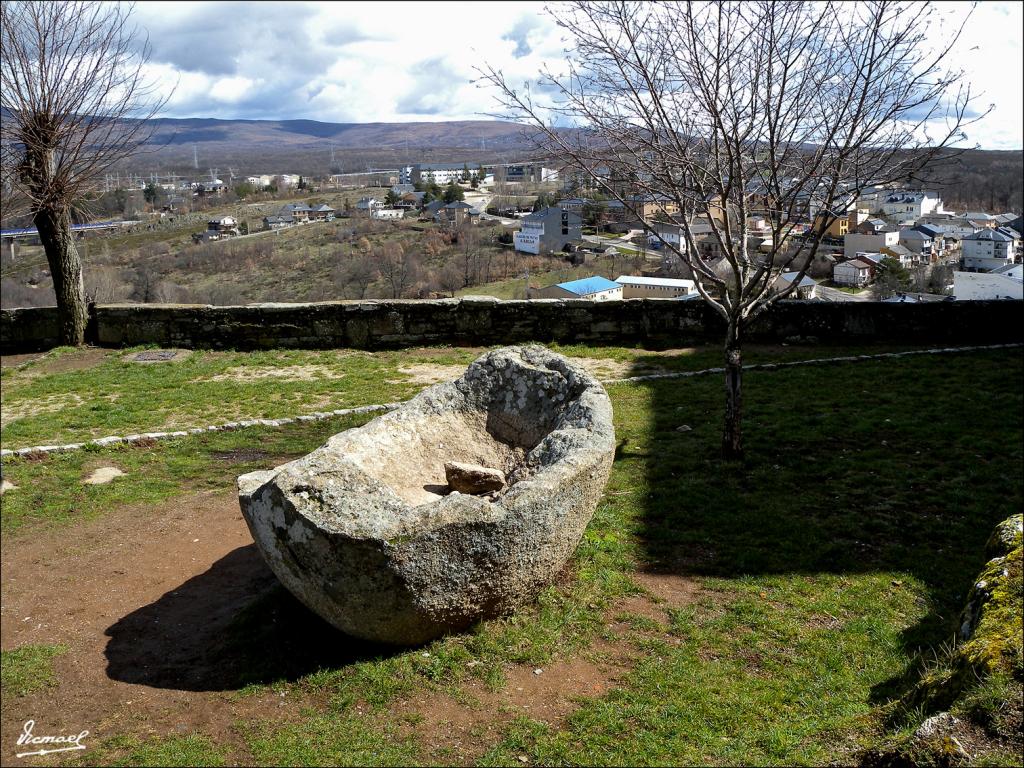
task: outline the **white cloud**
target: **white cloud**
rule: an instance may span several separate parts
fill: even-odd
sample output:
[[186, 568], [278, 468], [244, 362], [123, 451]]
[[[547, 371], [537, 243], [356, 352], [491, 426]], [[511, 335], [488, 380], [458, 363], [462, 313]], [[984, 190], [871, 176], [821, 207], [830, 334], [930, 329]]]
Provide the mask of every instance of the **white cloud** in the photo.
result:
[[[480, 119], [501, 110], [490, 91], [470, 83], [480, 75], [473, 67], [491, 64], [515, 84], [534, 78], [543, 64], [558, 70], [564, 63], [562, 32], [544, 12], [542, 2], [244, 3], [140, 3], [134, 17], [150, 33], [154, 70], [167, 89], [178, 79], [178, 87], [165, 114], [177, 117], [292, 119], [302, 118], [336, 122]], [[1022, 140], [1022, 4], [1010, 2], [981, 2], [950, 58], [976, 90], [984, 92], [979, 105], [996, 104], [992, 112], [968, 130], [968, 144], [980, 143], [983, 148], [1020, 149]], [[951, 3], [938, 6], [950, 19], [961, 18], [969, 3]]]

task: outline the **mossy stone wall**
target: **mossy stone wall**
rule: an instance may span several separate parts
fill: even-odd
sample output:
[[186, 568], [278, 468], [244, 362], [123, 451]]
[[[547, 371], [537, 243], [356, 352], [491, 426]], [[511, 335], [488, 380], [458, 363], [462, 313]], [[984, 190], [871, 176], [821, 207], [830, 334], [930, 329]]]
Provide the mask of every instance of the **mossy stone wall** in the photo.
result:
[[[639, 344], [650, 348], [722, 342], [725, 324], [717, 313], [703, 302], [641, 299], [597, 303], [584, 300], [503, 301], [477, 297], [419, 301], [350, 301], [301, 304], [264, 304], [234, 307], [191, 305], [122, 304], [91, 306], [87, 342], [101, 346], [116, 347], [150, 344], [187, 348], [242, 349], [293, 348], [339, 348], [381, 349], [425, 344], [488, 345], [529, 341], [626, 345]], [[1024, 301], [943, 302], [916, 304], [788, 301], [779, 303], [750, 329], [746, 340], [764, 342], [964, 344], [1019, 342], [1024, 338]], [[52, 308], [0, 310], [0, 351], [4, 354], [45, 350], [57, 345], [56, 311]]]

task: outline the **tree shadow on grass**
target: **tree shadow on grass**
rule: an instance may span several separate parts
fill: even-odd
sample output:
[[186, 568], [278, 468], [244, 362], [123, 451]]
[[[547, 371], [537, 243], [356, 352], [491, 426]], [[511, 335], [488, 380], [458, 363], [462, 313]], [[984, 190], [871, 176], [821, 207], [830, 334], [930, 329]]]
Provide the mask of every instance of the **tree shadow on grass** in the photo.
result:
[[[953, 637], [967, 592], [985, 561], [984, 544], [996, 524], [1022, 507], [1022, 433], [1021, 360], [1017, 349], [990, 352], [823, 365], [746, 373], [744, 378], [746, 459], [739, 464], [719, 458], [725, 390], [721, 375], [643, 382], [651, 413], [644, 453], [619, 454], [616, 459], [637, 462], [628, 472], [646, 478], [647, 494], [640, 533], [645, 560], [655, 569], [676, 574], [727, 578], [792, 574], [895, 574], [891, 589], [899, 589], [905, 574], [926, 586], [925, 613], [902, 633], [903, 648], [912, 656], [939, 646]], [[889, 701], [904, 692], [919, 666], [916, 660], [902, 673], [873, 687], [872, 702]], [[870, 598], [857, 609], [872, 615]], [[657, 360], [638, 358], [638, 368]]]
[[395, 648], [370, 643], [345, 635], [307, 609], [278, 582], [261, 558], [254, 544], [237, 548], [213, 564], [207, 571], [192, 578], [155, 601], [123, 617], [105, 631], [110, 639], [105, 650], [108, 677], [119, 681], [161, 688], [197, 691], [234, 690], [249, 685], [296, 679], [323, 668], [336, 668], [362, 660], [391, 655], [398, 652]]

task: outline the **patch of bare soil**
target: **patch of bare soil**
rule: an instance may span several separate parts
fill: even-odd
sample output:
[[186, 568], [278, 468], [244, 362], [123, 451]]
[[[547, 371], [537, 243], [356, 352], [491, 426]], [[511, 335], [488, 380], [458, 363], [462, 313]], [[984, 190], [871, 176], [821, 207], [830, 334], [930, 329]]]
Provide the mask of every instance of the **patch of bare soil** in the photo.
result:
[[[47, 353], [9, 356], [11, 358], [27, 358], [21, 363], [39, 360], [24, 372], [26, 376], [39, 376], [87, 369], [99, 365], [115, 353], [111, 350], [94, 347], [83, 347], [54, 356]], [[4, 357], [4, 366], [7, 366], [8, 357]]]
[[80, 406], [84, 403], [84, 399], [79, 395], [72, 393], [60, 393], [39, 397], [26, 399], [4, 404], [0, 414], [0, 426], [4, 426], [21, 419], [46, 413], [50, 413]]
[[151, 364], [177, 361], [185, 358], [192, 354], [192, 350], [182, 349], [154, 349], [131, 353], [121, 358], [127, 362], [132, 362], [140, 364]]
[[271, 695], [232, 702], [225, 692], [239, 687], [240, 671], [223, 650], [223, 635], [241, 609], [275, 586], [275, 580], [256, 553], [233, 492], [214, 494], [207, 491], [152, 508], [126, 509], [73, 528], [3, 539], [0, 641], [4, 650], [28, 644], [64, 644], [69, 651], [56, 659], [57, 686], [20, 698], [6, 696], [0, 721], [0, 762], [12, 763], [16, 739], [27, 719], [35, 720], [37, 734], [90, 731], [92, 740], [128, 733], [139, 735], [200, 730], [230, 744], [232, 723], [245, 712], [255, 709], [279, 718], [280, 702]]
[[[437, 357], [439, 353], [438, 347], [421, 347], [413, 348], [403, 349], [401, 353], [402, 357], [415, 359], [422, 358], [433, 359]], [[469, 347], [457, 347], [453, 349], [473, 355], [474, 359], [482, 355], [489, 350], [487, 347]]]
[[[32, 718], [40, 735], [90, 731], [88, 743], [119, 735], [152, 736], [199, 731], [232, 748], [229, 761], [245, 764], [252, 760], [233, 725], [240, 720], [288, 720], [316, 701], [294, 690], [285, 699], [269, 690], [246, 697], [234, 693], [248, 684], [297, 679], [311, 672], [397, 652], [343, 636], [305, 608], [280, 586], [255, 549], [233, 491], [191, 493], [158, 506], [118, 509], [99, 519], [56, 530], [33, 532], [3, 538], [0, 565], [0, 644], [5, 650], [29, 644], [63, 644], [69, 650], [55, 660], [56, 685], [24, 697], [5, 696], [0, 721], [0, 762], [11, 765], [24, 722]], [[495, 692], [476, 679], [466, 684], [457, 700], [443, 693], [429, 693], [395, 704], [388, 715], [414, 735], [436, 762], [469, 763], [495, 743], [503, 725], [520, 714], [558, 725], [587, 698], [600, 696], [619, 684], [639, 656], [626, 625], [613, 619], [622, 612], [647, 614], [665, 624], [666, 609], [695, 598], [697, 585], [673, 575], [641, 574], [636, 577], [652, 597], [630, 597], [607, 611], [612, 640], [598, 640], [586, 651], [539, 668], [515, 666], [505, 670], [507, 685]]]
[[600, 359], [584, 357], [572, 357], [572, 361], [580, 365], [594, 376], [600, 380], [624, 378], [633, 376], [657, 374], [667, 372], [662, 368], [653, 366], [639, 365], [631, 361], [621, 361], [606, 359]]
[[397, 372], [403, 375], [403, 380], [390, 380], [386, 383], [408, 383], [428, 385], [455, 380], [464, 374], [467, 366], [457, 365], [415, 364], [397, 368]]
[[14, 368], [32, 362], [39, 360], [45, 357], [46, 353], [25, 353], [23, 354], [5, 355], [0, 357], [0, 368]]
[[700, 350], [697, 348], [688, 347], [684, 348], [675, 348], [656, 350], [637, 350], [637, 356], [650, 356], [673, 357], [692, 355]]
[[313, 364], [276, 367], [250, 367], [242, 366], [231, 368], [219, 374], [199, 380], [202, 381], [247, 381], [259, 379], [276, 378], [287, 379], [293, 381], [306, 381], [343, 378], [344, 374], [336, 371], [325, 365]]

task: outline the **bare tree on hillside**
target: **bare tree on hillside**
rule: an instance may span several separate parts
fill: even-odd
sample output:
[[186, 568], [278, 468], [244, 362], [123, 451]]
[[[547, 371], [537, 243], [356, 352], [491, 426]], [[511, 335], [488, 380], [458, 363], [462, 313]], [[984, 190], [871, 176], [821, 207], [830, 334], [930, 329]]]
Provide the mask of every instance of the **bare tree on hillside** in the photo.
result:
[[167, 102], [143, 76], [143, 67], [148, 59], [148, 46], [128, 23], [132, 6], [95, 2], [51, 2], [28, 0], [0, 4], [0, 81], [3, 118], [0, 130], [0, 155], [5, 215], [13, 214], [9, 206], [24, 205], [38, 230], [53, 277], [63, 344], [82, 345], [87, 317], [81, 262], [72, 237], [72, 210], [95, 193], [97, 178], [115, 163], [136, 151], [151, 136], [147, 121]]
[[[495, 86], [507, 114], [540, 127], [540, 150], [561, 156], [652, 231], [656, 216], [679, 228], [681, 245], [661, 241], [694, 275], [699, 293], [726, 325], [726, 414], [722, 448], [726, 457], [742, 457], [741, 345], [752, 322], [796, 287], [807, 268], [781, 294], [771, 291], [780, 273], [791, 265], [811, 263], [820, 243], [823, 227], [796, 238], [816, 209], [828, 213], [827, 227], [867, 186], [914, 181], [943, 150], [964, 137], [962, 130], [971, 121], [969, 89], [962, 84], [962, 72], [948, 71], [947, 58], [957, 30], [941, 45], [930, 22], [938, 15], [930, 4], [869, 0], [861, 3], [744, 1], [715, 3], [576, 2], [559, 4], [548, 10], [571, 41], [565, 73], [541, 72], [538, 87], [512, 85], [495, 66], [481, 70], [483, 82]], [[769, 230], [765, 248], [750, 227], [752, 214], [765, 215]], [[655, 200], [654, 208], [640, 206], [633, 193]]]
[[400, 243], [388, 242], [380, 247], [377, 262], [378, 269], [391, 298], [396, 299], [402, 298], [408, 294], [419, 279], [420, 265], [416, 256], [411, 253], [406, 253]]
[[340, 291], [342, 298], [365, 299], [369, 288], [377, 279], [379, 275], [373, 259], [367, 255], [361, 255], [351, 259], [340, 261], [332, 271], [332, 277], [335, 285]]

